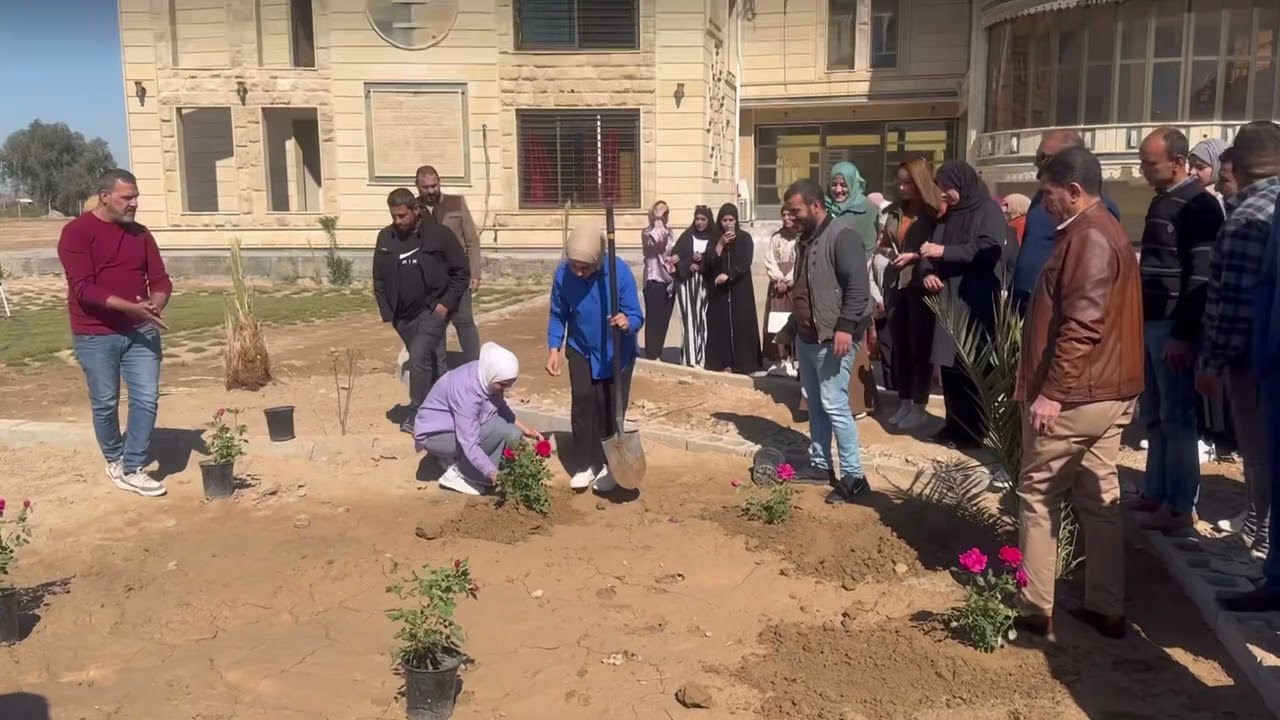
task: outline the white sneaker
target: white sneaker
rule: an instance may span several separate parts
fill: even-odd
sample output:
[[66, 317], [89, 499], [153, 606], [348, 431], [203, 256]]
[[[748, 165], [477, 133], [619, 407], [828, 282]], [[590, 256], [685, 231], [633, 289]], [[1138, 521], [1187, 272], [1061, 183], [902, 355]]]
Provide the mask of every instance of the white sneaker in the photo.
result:
[[570, 485], [571, 489], [579, 491], [588, 489], [592, 486], [596, 479], [596, 473], [588, 469], [573, 475], [570, 480]]
[[929, 420], [929, 416], [924, 406], [912, 403], [908, 412], [897, 424], [898, 430], [911, 430], [924, 424]]
[[112, 461], [108, 461], [105, 470], [107, 476], [116, 486], [121, 486], [124, 476], [123, 463], [122, 459]]
[[593, 486], [593, 490], [597, 492], [609, 492], [613, 490], [617, 487], [617, 482], [611, 474], [607, 466], [604, 466], [599, 473], [595, 475]]
[[126, 476], [122, 470], [119, 478], [112, 479], [119, 488], [147, 497], [155, 497], [164, 496], [167, 492], [165, 486], [151, 477], [145, 470], [140, 469]]
[[1202, 465], [1215, 460], [1216, 454], [1212, 446], [1202, 440], [1198, 442], [1198, 449], [1199, 461]]
[[890, 417], [887, 421], [887, 424], [891, 426], [895, 426], [905, 418], [911, 410], [911, 402], [900, 402], [898, 408]]
[[792, 378], [798, 377], [798, 364], [794, 361], [788, 361], [784, 367], [787, 375]]
[[1223, 519], [1216, 522], [1215, 526], [1220, 530], [1231, 533], [1238, 533], [1243, 529], [1248, 512], [1247, 509], [1233, 518]]
[[485, 487], [471, 481], [465, 477], [456, 464], [452, 464], [440, 477], [438, 483], [441, 488], [471, 496], [479, 496], [484, 494]]

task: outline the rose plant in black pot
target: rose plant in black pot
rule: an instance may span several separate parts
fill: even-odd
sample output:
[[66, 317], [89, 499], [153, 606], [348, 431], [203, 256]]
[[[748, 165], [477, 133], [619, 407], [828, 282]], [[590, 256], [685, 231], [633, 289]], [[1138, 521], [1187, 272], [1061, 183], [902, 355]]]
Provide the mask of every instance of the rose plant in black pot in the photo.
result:
[[24, 500], [16, 513], [6, 506], [6, 501], [0, 497], [0, 645], [16, 643], [20, 638], [18, 590], [7, 580], [11, 568], [16, 560], [17, 551], [30, 543], [31, 532], [28, 522], [33, 507], [29, 500]]
[[[462, 558], [445, 567], [436, 568], [426, 565], [394, 580], [385, 590], [403, 602], [402, 607], [388, 611], [387, 617], [400, 625], [394, 637], [398, 643], [393, 655], [402, 670], [405, 684], [406, 709], [408, 720], [446, 720], [452, 716], [458, 689], [458, 673], [465, 657], [460, 647], [464, 637], [461, 626], [453, 619], [459, 598], [477, 596], [478, 587], [471, 577], [468, 561]], [[399, 567], [393, 563], [389, 573], [399, 575]]]
[[[200, 463], [204, 494], [207, 499], [229, 498], [235, 490], [234, 469], [235, 460], [244, 454], [245, 436], [248, 428], [239, 422], [239, 409], [218, 408], [208, 426], [209, 430], [207, 443], [210, 454], [209, 459]], [[230, 422], [226, 421], [230, 415]]]

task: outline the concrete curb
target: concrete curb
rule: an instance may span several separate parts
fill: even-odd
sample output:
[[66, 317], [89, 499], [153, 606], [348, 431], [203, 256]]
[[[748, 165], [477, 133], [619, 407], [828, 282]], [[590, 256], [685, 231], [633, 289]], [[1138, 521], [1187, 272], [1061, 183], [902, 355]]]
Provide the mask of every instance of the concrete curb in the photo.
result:
[[1142, 540], [1163, 563], [1169, 574], [1198, 608], [1206, 623], [1276, 717], [1280, 718], [1280, 614], [1272, 613], [1245, 614], [1224, 612], [1216, 602], [1221, 593], [1252, 590], [1254, 586], [1246, 579], [1214, 571], [1211, 566], [1214, 555], [1207, 551], [1202, 538], [1166, 536], [1158, 531], [1145, 531]]

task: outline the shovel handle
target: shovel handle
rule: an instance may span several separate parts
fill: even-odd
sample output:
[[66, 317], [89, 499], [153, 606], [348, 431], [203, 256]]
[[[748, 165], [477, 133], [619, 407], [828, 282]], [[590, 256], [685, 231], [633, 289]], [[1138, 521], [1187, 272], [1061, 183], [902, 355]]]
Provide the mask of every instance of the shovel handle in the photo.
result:
[[[610, 320], [619, 313], [620, 307], [617, 273], [618, 267], [616, 249], [615, 214], [612, 202], [605, 202], [607, 252], [606, 257], [606, 269], [609, 280], [610, 304]], [[623, 433], [625, 414], [623, 403], [621, 348], [623, 336], [622, 330], [609, 323], [612, 330], [612, 368], [613, 378], [612, 389], [615, 425], [615, 435], [620, 437]]]

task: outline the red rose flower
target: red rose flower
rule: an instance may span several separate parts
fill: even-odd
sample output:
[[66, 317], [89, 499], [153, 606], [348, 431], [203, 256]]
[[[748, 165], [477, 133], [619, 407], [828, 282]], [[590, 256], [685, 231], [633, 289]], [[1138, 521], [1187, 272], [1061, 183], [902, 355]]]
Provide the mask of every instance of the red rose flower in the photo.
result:
[[26, 509], [30, 509], [32, 506], [32, 502], [28, 499], [24, 499], [23, 504], [23, 508]]
[[549, 458], [551, 454], [551, 443], [544, 439], [538, 441], [535, 445], [535, 453], [541, 458]]
[[510, 448], [505, 448], [502, 453], [502, 457], [507, 460], [511, 460], [515, 458], [515, 452]]

